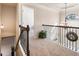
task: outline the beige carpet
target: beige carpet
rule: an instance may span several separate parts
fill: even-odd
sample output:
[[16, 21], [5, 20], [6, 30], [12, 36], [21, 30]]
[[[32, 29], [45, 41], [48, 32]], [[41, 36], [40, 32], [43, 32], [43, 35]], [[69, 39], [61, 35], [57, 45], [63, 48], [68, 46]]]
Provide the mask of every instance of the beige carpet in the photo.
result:
[[40, 39], [36, 40], [30, 40], [30, 52], [31, 56], [79, 56], [79, 53], [72, 51], [69, 49], [63, 47], [57, 44], [52, 41]]

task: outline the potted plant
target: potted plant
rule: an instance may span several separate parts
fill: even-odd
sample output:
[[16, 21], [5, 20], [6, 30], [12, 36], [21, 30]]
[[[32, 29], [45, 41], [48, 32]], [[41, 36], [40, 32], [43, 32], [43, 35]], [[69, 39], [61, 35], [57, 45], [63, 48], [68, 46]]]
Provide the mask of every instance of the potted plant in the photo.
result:
[[44, 30], [41, 30], [38, 35], [38, 38], [42, 39], [46, 38], [47, 35], [45, 34], [48, 33]]

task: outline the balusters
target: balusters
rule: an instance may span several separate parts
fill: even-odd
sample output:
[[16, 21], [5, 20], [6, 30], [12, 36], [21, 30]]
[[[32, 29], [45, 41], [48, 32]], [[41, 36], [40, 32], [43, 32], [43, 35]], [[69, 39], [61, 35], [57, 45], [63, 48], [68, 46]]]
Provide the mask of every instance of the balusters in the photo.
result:
[[[67, 42], [69, 43], [69, 47], [71, 50], [71, 41]], [[68, 30], [71, 31], [71, 28]]]
[[[72, 42], [72, 48], [73, 52], [75, 48], [74, 46], [75, 44], [74, 43], [76, 42]], [[76, 29], [71, 30], [74, 32], [75, 32]]]
[[61, 39], [62, 41], [61, 42], [63, 46], [63, 28], [61, 28]]
[[[66, 36], [66, 47], [68, 48], [69, 47], [68, 42], [69, 42]], [[67, 30], [66, 35], [69, 31], [69, 28], [67, 28]]]
[[65, 28], [63, 28], [63, 45], [64, 47], [66, 43], [65, 40], [66, 40], [65, 36], [65, 32], [66, 32]]
[[59, 39], [61, 45], [61, 28], [59, 28]]
[[[68, 38], [66, 44], [67, 42], [67, 48], [71, 48], [69, 49], [74, 50], [75, 49], [76, 52], [77, 50], [77, 40], [76, 42], [70, 41], [69, 42]], [[77, 34], [77, 29], [70, 28], [68, 29], [67, 27], [67, 34], [69, 31], [74, 32]], [[74, 46], [75, 46], [76, 47], [74, 47]]]
[[[75, 51], [77, 51], [77, 40], [75, 43]], [[77, 28], [75, 31], [76, 35], [77, 33]]]
[[74, 50], [74, 42], [72, 42], [72, 50]]
[[64, 30], [64, 35], [63, 33], [64, 37], [63, 40], [64, 38], [64, 44], [65, 48], [67, 45], [66, 38], [67, 28], [63, 28]]
[[[74, 45], [73, 44], [74, 42], [71, 42], [71, 49], [73, 50], [74, 49]], [[72, 27], [72, 32], [74, 32], [74, 29]]]
[[[60, 45], [64, 46], [71, 49], [71, 50], [77, 51], [78, 48], [77, 47], [78, 47], [77, 41], [70, 41], [70, 40], [68, 40], [68, 38], [66, 37], [67, 33], [69, 33], [69, 32], [75, 32], [76, 34], [79, 34], [77, 33], [77, 30], [79, 30], [79, 27], [71, 27], [71, 26], [60, 26], [58, 25], [56, 26], [56, 25], [43, 25], [43, 26], [57, 27], [59, 31], [58, 31], [58, 41]], [[46, 30], [49, 32], [50, 30], [47, 28]], [[50, 36], [50, 33], [49, 33], [49, 36]], [[48, 30], [49, 30], [49, 31]]]
[[61, 32], [61, 30], [62, 29], [58, 28], [59, 32], [58, 30], [58, 42], [60, 45], [61, 41], [61, 34], [60, 36]]
[[75, 42], [71, 41], [67, 39], [66, 34], [71, 31], [71, 32], [75, 32], [77, 35], [77, 29], [73, 28], [61, 28], [60, 26], [59, 30], [59, 34], [60, 38], [59, 41], [61, 45], [66, 47], [72, 50], [78, 51], [77, 50], [77, 41]]

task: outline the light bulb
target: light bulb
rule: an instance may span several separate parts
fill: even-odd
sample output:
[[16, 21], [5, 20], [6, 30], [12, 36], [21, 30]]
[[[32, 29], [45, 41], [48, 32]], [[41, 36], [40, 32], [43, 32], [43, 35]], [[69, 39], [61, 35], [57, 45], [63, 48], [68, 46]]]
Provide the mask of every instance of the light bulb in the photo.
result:
[[4, 28], [3, 23], [0, 27], [2, 30]]

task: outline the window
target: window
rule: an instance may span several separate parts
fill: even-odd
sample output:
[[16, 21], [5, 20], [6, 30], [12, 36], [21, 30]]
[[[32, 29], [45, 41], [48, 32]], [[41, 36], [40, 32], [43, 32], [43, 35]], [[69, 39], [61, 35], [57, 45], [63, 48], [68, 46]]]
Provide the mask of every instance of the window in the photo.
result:
[[70, 20], [75, 20], [79, 19], [79, 16], [73, 13], [69, 14], [65, 17], [65, 19]]

